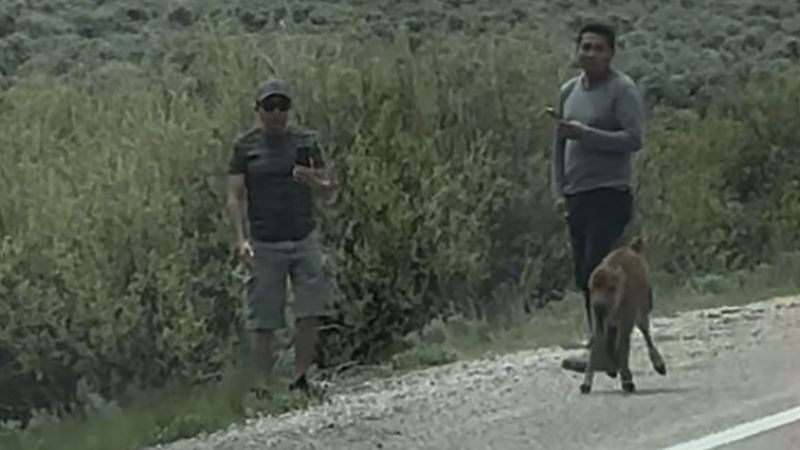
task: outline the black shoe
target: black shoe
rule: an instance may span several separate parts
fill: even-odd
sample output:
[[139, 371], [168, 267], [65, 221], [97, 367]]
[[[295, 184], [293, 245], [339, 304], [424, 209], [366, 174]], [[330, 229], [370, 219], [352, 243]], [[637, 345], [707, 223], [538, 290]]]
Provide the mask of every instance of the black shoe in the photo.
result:
[[289, 390], [292, 391], [296, 390], [300, 390], [307, 394], [310, 387], [305, 373], [297, 378], [289, 384]]

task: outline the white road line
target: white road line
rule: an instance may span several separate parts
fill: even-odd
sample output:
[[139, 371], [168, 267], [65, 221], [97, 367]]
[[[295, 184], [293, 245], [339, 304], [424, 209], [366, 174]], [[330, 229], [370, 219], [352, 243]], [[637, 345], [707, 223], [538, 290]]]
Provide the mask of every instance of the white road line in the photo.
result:
[[707, 450], [719, 447], [763, 432], [789, 424], [796, 421], [800, 420], [800, 407], [796, 407], [785, 411], [750, 422], [744, 423], [732, 428], [697, 439], [663, 449], [664, 450]]

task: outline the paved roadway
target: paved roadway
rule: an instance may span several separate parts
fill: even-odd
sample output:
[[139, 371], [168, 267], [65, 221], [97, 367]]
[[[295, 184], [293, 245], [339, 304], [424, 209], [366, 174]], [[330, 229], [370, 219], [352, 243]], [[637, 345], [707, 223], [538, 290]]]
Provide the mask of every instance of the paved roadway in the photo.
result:
[[800, 448], [800, 419], [790, 424], [758, 434], [740, 441], [731, 443], [719, 448], [723, 450], [757, 450], [780, 449], [796, 449]]

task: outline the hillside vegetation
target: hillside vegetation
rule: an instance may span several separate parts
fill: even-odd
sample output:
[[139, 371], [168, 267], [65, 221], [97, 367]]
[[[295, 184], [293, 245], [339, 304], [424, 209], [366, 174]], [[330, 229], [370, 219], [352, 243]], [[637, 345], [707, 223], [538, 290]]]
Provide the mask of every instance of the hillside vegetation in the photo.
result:
[[651, 112], [646, 147], [637, 158], [637, 214], [633, 231], [645, 233], [656, 269], [677, 274], [721, 272], [772, 262], [783, 251], [796, 250], [800, 220], [800, 138], [794, 125], [800, 116], [799, 21], [796, 2], [611, 1], [434, 1], [198, 2], [9, 1], [0, 6], [0, 273], [0, 419], [26, 418], [37, 408], [75, 409], [98, 397], [115, 400], [131, 389], [160, 387], [169, 381], [197, 382], [215, 379], [239, 354], [243, 274], [231, 252], [231, 234], [224, 212], [224, 175], [233, 137], [252, 124], [252, 89], [273, 72], [293, 82], [298, 93], [298, 119], [324, 135], [327, 155], [341, 183], [340, 192], [321, 212], [328, 267], [337, 287], [337, 317], [325, 328], [325, 364], [374, 360], [400, 348], [402, 337], [440, 316], [455, 314], [491, 319], [507, 314], [518, 316], [525, 306], [557, 299], [572, 285], [564, 225], [554, 213], [547, 185], [551, 123], [539, 113], [556, 99], [558, 85], [575, 72], [569, 64], [576, 28], [593, 15], [612, 21], [622, 32], [619, 64], [646, 87]]
[[413, 34], [412, 43], [433, 42], [438, 35], [462, 36], [464, 46], [474, 37], [503, 37], [520, 30], [541, 31], [540, 37], [561, 50], [568, 50], [575, 30], [587, 19], [597, 17], [616, 25], [620, 34], [621, 64], [646, 87], [651, 98], [679, 106], [706, 106], [721, 83], [738, 83], [752, 75], [784, 70], [795, 65], [800, 53], [800, 25], [797, 2], [778, 0], [742, 0], [665, 2], [658, 0], [569, 0], [528, 2], [519, 0], [313, 0], [278, 1], [240, 0], [221, 2], [214, 0], [145, 0], [134, 2], [98, 0], [5, 0], [0, 8], [0, 72], [6, 78], [42, 70], [55, 75], [72, 74], [79, 77], [99, 68], [111, 69], [122, 62], [148, 67], [166, 62], [185, 68], [195, 56], [181, 39], [208, 20], [230, 20], [244, 32], [263, 37], [275, 31], [324, 34], [345, 32], [356, 40], [392, 39], [400, 26]]

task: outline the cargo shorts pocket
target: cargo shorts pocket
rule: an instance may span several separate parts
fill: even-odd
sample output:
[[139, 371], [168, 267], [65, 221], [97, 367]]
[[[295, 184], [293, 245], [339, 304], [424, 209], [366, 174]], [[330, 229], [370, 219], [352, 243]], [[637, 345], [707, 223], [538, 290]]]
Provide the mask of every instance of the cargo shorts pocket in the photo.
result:
[[322, 248], [318, 240], [313, 235], [299, 242], [292, 253], [291, 276], [294, 298], [294, 306], [295, 316], [299, 318], [326, 316], [330, 314], [331, 288], [323, 267], [322, 254]]

